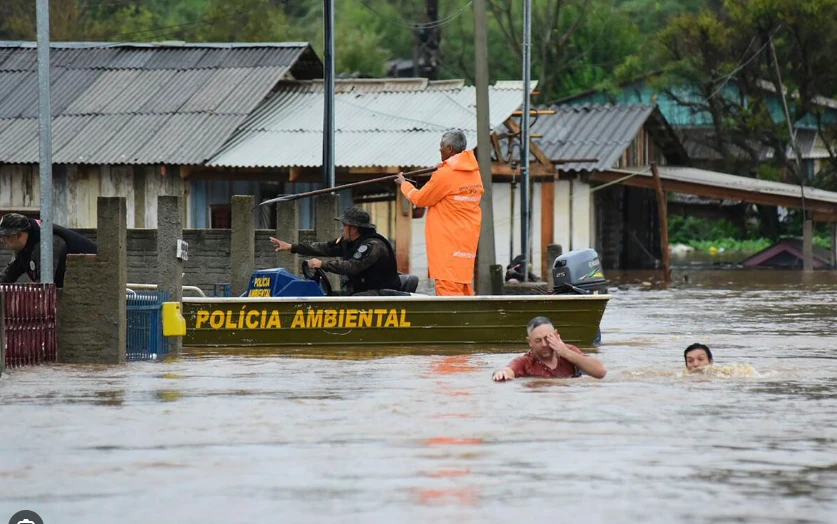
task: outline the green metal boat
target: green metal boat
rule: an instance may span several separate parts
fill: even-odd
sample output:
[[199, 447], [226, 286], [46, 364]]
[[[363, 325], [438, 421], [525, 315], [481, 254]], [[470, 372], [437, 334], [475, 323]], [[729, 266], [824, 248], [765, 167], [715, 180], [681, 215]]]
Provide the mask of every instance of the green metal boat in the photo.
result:
[[610, 294], [576, 295], [512, 295], [457, 297], [444, 297], [417, 295], [390, 297], [280, 297], [184, 298], [182, 307], [186, 325], [186, 335], [182, 341], [186, 347], [227, 347], [335, 345], [518, 344], [524, 341], [526, 324], [532, 317], [541, 315], [550, 317], [565, 342], [584, 347], [591, 347], [596, 336]]

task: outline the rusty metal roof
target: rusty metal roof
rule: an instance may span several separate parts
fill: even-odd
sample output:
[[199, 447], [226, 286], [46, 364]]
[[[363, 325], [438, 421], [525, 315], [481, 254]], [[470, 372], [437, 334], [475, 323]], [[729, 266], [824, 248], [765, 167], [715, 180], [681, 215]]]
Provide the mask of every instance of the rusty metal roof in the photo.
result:
[[[464, 85], [462, 81], [429, 81], [425, 79], [362, 79], [358, 80], [337, 80], [335, 92], [335, 162], [340, 167], [392, 166], [428, 166], [439, 162], [438, 143], [443, 132], [453, 128], [463, 129], [472, 148], [476, 143], [475, 89]], [[272, 97], [243, 124], [236, 136], [207, 164], [220, 167], [259, 167], [320, 166], [322, 159], [323, 81], [282, 82]], [[490, 87], [490, 124], [493, 129], [503, 123], [522, 103], [522, 82], [508, 82]]]
[[[308, 79], [321, 74], [321, 62], [307, 43], [261, 44], [146, 44], [56, 43], [51, 46], [53, 131], [53, 153], [55, 163], [136, 164], [166, 163], [179, 164], [200, 164], [214, 155], [281, 80], [291, 78]], [[30, 42], [0, 42], [0, 163], [38, 163], [36, 45]]]

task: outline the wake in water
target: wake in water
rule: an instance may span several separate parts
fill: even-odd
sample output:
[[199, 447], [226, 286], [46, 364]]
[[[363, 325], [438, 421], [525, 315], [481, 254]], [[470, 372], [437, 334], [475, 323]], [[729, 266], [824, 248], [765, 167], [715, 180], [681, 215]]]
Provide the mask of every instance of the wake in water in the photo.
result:
[[751, 365], [742, 363], [734, 363], [736, 364], [722, 365], [714, 364], [703, 367], [690, 372], [684, 369], [677, 375], [681, 377], [700, 376], [705, 376], [715, 378], [764, 378], [773, 376], [778, 373], [773, 370], [769, 370], [761, 372], [754, 369]]
[[772, 370], [758, 371], [749, 364], [741, 363], [734, 363], [725, 365], [714, 364], [703, 367], [691, 372], [685, 369], [673, 370], [648, 369], [629, 371], [624, 372], [622, 376], [631, 379], [666, 378], [694, 378], [692, 377], [725, 379], [736, 378], [767, 378], [775, 376], [779, 372]]

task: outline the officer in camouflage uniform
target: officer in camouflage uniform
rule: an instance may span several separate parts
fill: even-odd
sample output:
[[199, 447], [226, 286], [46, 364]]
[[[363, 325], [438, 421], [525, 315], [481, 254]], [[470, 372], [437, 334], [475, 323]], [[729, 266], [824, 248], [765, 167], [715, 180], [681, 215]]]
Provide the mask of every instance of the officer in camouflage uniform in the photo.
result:
[[358, 207], [351, 207], [345, 211], [341, 219], [343, 230], [342, 236], [332, 241], [292, 244], [273, 237], [270, 240], [276, 251], [290, 251], [296, 254], [315, 256], [334, 257], [333, 259], [322, 261], [317, 258], [310, 259], [307, 264], [314, 269], [319, 268], [345, 277], [343, 294], [369, 296], [410, 295], [399, 291], [401, 286], [398, 274], [394, 252], [388, 240], [375, 231], [376, 226], [370, 222], [369, 213]]

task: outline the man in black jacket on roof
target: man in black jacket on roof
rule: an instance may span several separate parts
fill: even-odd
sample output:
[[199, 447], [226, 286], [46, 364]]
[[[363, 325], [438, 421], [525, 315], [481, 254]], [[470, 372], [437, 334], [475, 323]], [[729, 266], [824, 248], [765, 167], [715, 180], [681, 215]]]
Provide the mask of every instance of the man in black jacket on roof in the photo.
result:
[[328, 242], [320, 242], [292, 244], [273, 237], [270, 240], [276, 251], [290, 251], [296, 254], [331, 257], [335, 258], [323, 261], [315, 258], [308, 261], [309, 267], [346, 276], [350, 289], [344, 290], [345, 294], [375, 296], [408, 295], [397, 291], [401, 288], [394, 252], [388, 240], [375, 231], [376, 226], [370, 222], [369, 213], [358, 207], [351, 207], [345, 211], [341, 219], [335, 219], [343, 222], [343, 232], [341, 237]]
[[[25, 273], [32, 282], [40, 282], [41, 278], [40, 243], [41, 234], [40, 221], [15, 213], [9, 213], [0, 218], [0, 241], [13, 251], [15, 257], [0, 273], [0, 283], [14, 283]], [[97, 245], [82, 235], [60, 226], [53, 225], [53, 256], [54, 282], [58, 288], [63, 287], [66, 264], [66, 255], [71, 254], [97, 254]]]

